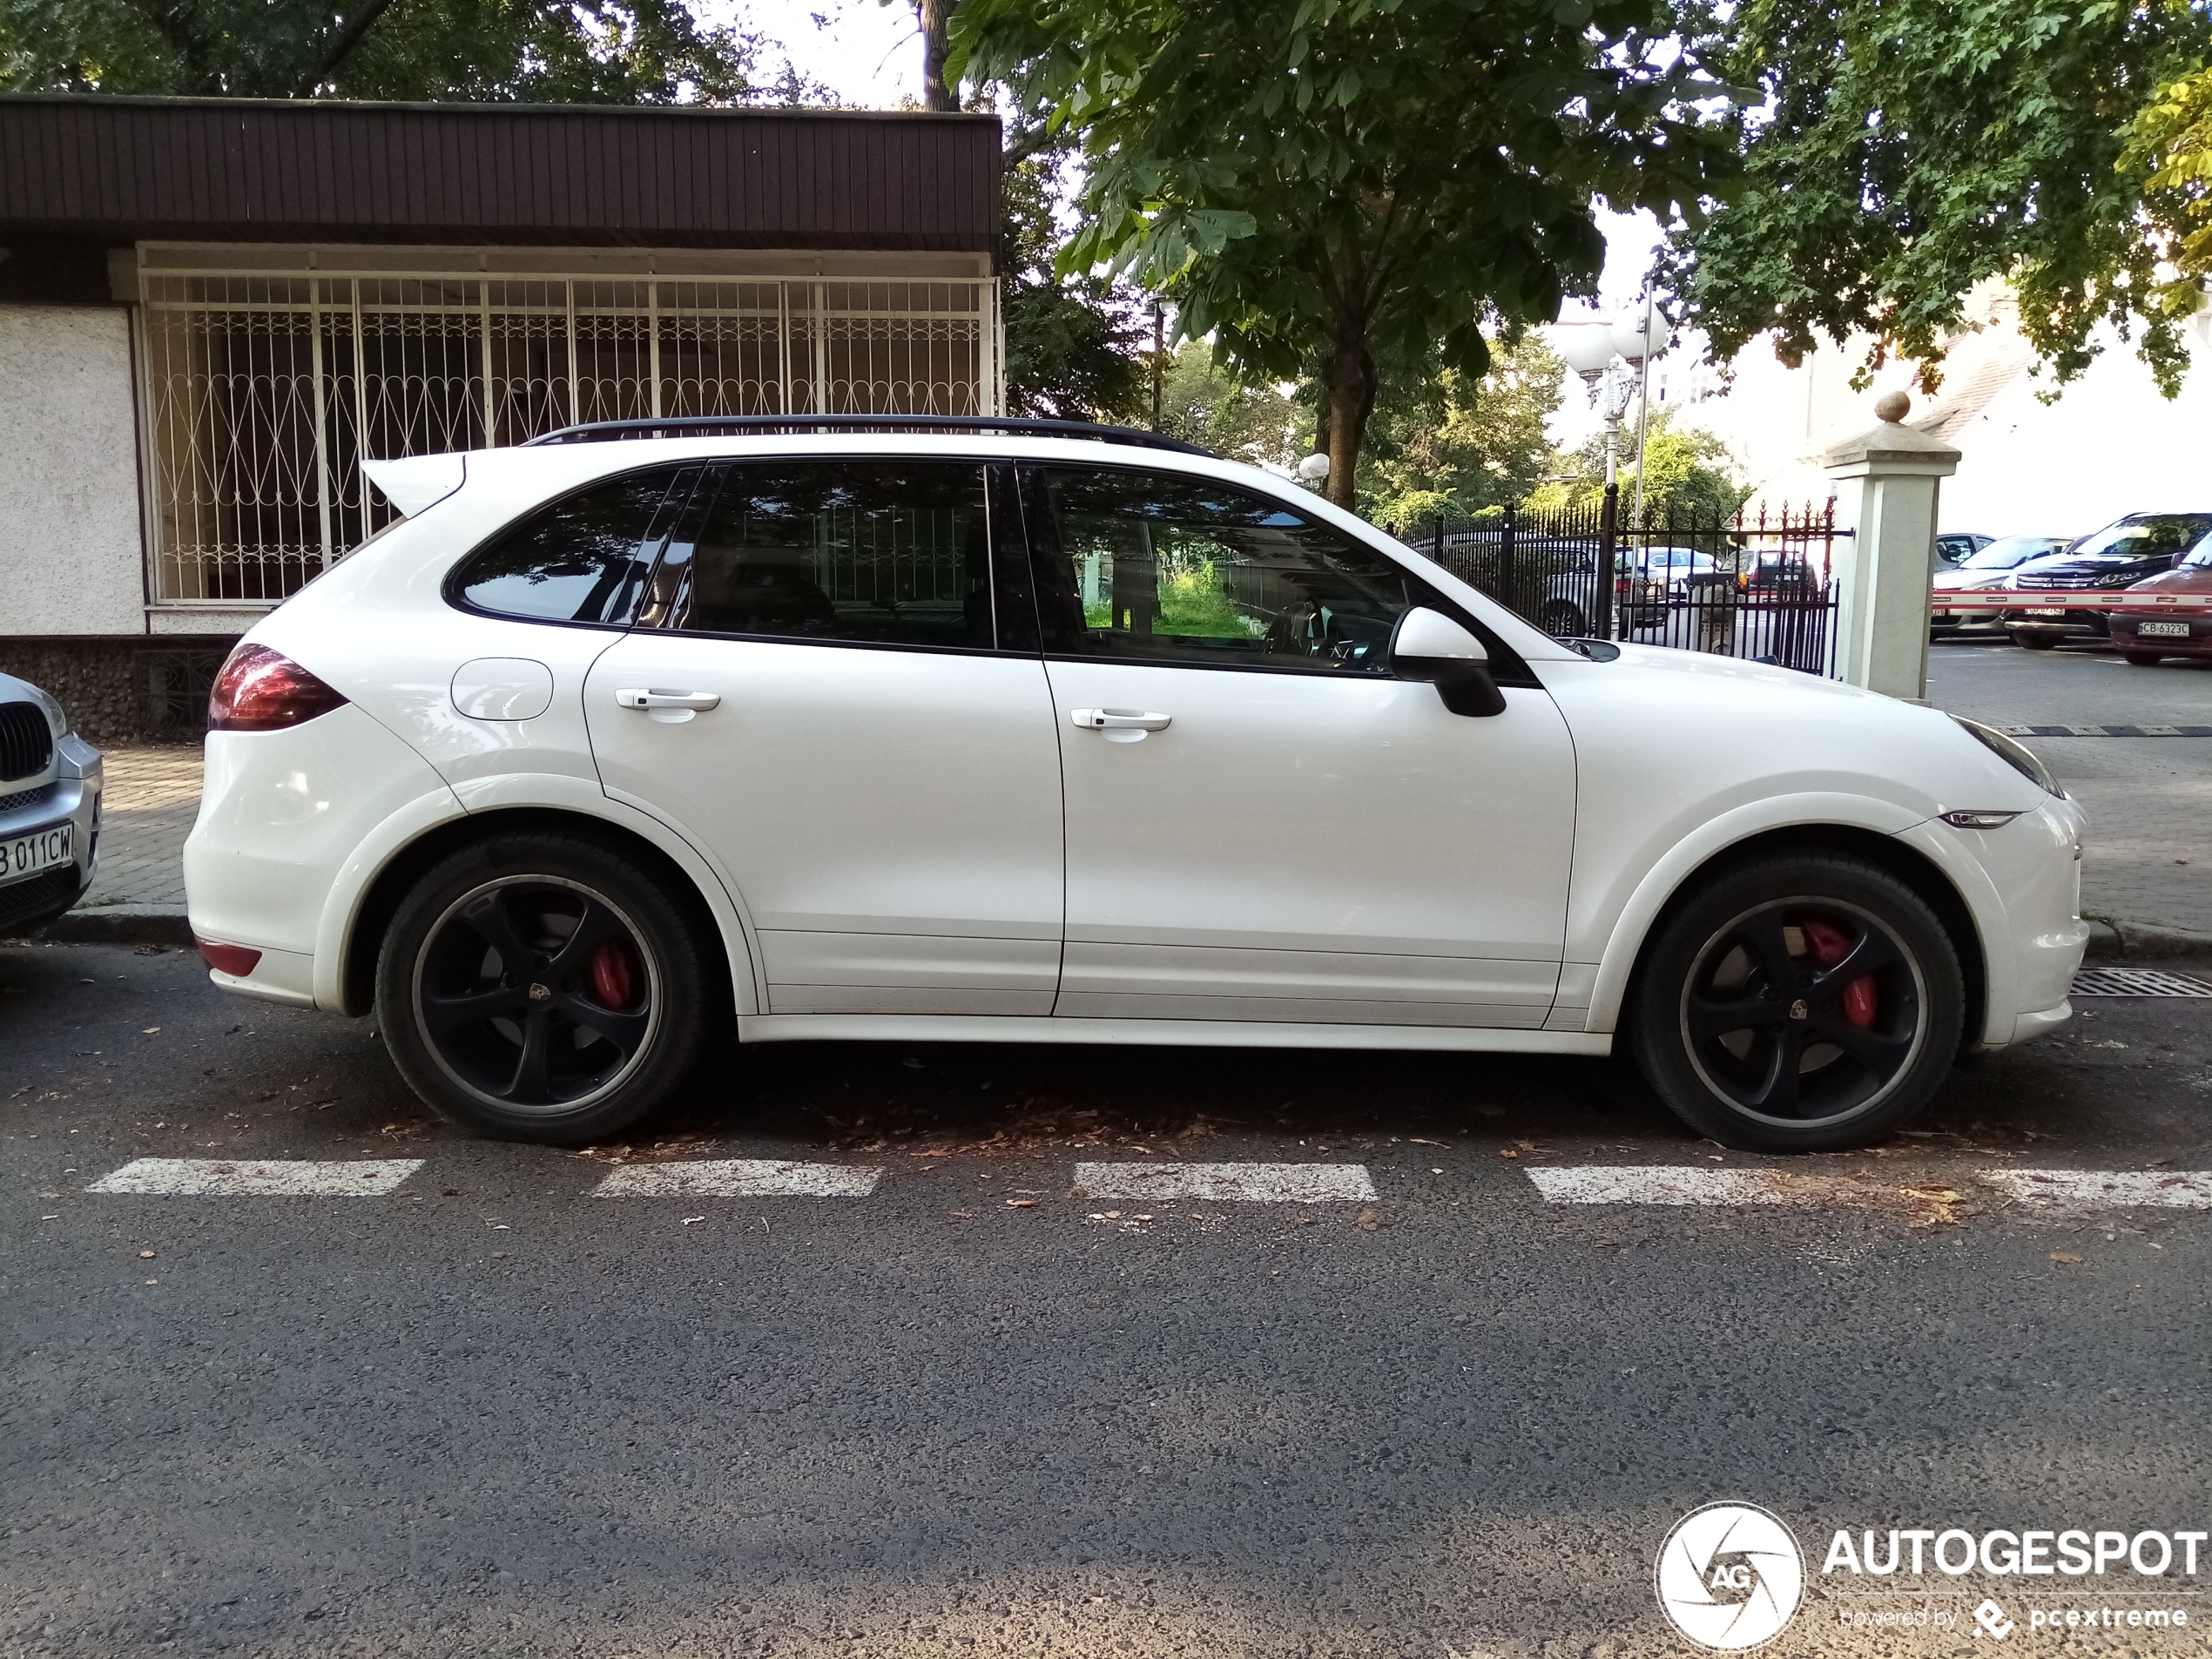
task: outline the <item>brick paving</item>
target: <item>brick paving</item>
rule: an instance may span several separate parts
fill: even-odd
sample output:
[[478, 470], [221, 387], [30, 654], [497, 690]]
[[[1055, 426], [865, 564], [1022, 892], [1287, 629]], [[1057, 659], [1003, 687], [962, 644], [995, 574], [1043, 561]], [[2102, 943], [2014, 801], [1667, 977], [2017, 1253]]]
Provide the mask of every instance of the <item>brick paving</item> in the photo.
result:
[[202, 752], [195, 746], [113, 747], [104, 751], [105, 774], [100, 860], [92, 889], [77, 907], [81, 911], [127, 907], [182, 914], [185, 908], [180, 851], [197, 814], [202, 782]]
[[[2212, 737], [2052, 736], [2061, 728], [2202, 727], [2212, 724], [2212, 664], [2130, 670], [2107, 656], [2077, 652], [2027, 653], [2006, 645], [1961, 645], [1939, 649], [1932, 666], [1931, 700], [1939, 705], [1993, 724], [2043, 728], [2026, 738], [2089, 813], [2091, 828], [2084, 873], [2084, 909], [2095, 916], [2212, 934]], [[179, 853], [198, 810], [201, 757], [196, 746], [108, 749], [102, 866], [93, 891], [80, 908], [142, 907], [182, 913], [185, 903]]]

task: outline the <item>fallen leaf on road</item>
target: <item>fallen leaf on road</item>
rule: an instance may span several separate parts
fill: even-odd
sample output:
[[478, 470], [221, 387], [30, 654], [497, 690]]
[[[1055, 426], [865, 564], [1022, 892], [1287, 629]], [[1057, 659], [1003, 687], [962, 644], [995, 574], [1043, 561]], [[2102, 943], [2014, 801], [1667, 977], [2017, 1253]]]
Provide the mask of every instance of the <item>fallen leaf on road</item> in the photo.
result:
[[2065, 1253], [2054, 1253], [2048, 1258], [2054, 1264], [2081, 1264], [2086, 1258], [2078, 1255]]
[[157, 1252], [148, 1250], [138, 1252], [140, 1259], [154, 1259]]
[[1007, 1207], [1015, 1208], [1027, 1208], [1036, 1207], [1035, 1200], [1024, 1198], [1010, 1198], [1006, 1201]]
[[1362, 1210], [1355, 1219], [1354, 1224], [1362, 1231], [1372, 1232], [1377, 1231], [1381, 1224], [1381, 1218], [1375, 1210], [1370, 1208]]
[[1500, 1157], [1514, 1160], [1519, 1157], [1518, 1151], [1514, 1149], [1508, 1148], [1501, 1150]]

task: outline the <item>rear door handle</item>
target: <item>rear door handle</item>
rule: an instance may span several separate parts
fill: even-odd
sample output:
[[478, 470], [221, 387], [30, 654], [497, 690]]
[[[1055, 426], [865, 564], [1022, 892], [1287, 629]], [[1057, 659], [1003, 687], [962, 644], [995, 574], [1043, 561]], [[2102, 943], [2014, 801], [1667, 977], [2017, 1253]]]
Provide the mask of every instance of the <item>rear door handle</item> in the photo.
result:
[[1103, 709], [1076, 709], [1070, 711], [1071, 724], [1085, 730], [1137, 730], [1154, 732], [1165, 729], [1171, 724], [1171, 716], [1163, 713]]
[[676, 710], [710, 711], [717, 707], [721, 700], [718, 694], [708, 692], [632, 689], [616, 691], [614, 698], [619, 707], [634, 710], [672, 709]]

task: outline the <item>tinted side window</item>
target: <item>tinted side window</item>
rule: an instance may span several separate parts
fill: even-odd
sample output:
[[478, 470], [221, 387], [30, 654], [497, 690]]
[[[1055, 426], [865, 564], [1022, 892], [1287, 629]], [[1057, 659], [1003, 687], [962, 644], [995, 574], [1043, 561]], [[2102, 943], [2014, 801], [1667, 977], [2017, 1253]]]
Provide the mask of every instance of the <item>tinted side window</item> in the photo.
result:
[[688, 483], [699, 469], [661, 469], [605, 482], [539, 509], [512, 527], [468, 560], [451, 580], [448, 593], [468, 605], [495, 614], [524, 619], [623, 624], [628, 622], [665, 530], [672, 482]]
[[1388, 646], [1398, 617], [1420, 599], [1402, 570], [1378, 554], [1276, 502], [1210, 479], [1104, 469], [1047, 468], [1037, 472], [1048, 533], [1036, 536], [1038, 596], [1047, 651], [1157, 661], [1373, 674], [1389, 673]]
[[672, 597], [666, 625], [695, 632], [800, 639], [989, 650], [995, 644], [988, 523], [981, 466], [955, 462], [837, 460], [733, 462], [725, 468], [718, 493], [699, 524], [682, 592]]

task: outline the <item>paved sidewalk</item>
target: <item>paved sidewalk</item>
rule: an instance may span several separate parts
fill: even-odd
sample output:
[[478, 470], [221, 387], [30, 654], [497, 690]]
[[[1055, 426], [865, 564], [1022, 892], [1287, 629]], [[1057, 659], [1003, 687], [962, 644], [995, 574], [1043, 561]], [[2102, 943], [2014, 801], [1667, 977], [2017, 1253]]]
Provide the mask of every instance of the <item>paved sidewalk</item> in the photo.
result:
[[105, 784], [102, 815], [100, 862], [92, 889], [77, 908], [79, 913], [124, 907], [184, 914], [185, 895], [180, 859], [182, 846], [197, 815], [202, 781], [202, 751], [196, 745], [106, 749], [104, 752]]

